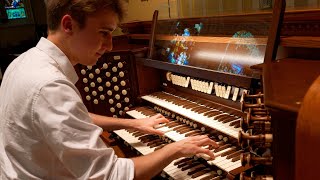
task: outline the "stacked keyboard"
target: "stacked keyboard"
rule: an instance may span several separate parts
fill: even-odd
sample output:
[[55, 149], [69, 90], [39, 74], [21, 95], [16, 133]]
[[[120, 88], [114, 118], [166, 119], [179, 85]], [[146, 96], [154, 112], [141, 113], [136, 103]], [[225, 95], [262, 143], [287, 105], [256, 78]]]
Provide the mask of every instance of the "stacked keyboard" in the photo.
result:
[[[153, 108], [147, 107], [140, 107], [125, 113], [128, 115], [137, 119], [145, 118], [161, 113], [169, 119], [169, 123], [159, 125], [157, 129], [164, 132], [164, 136], [150, 135], [146, 135], [135, 131], [121, 130], [115, 131], [116, 135], [123, 140], [140, 154], [145, 155], [153, 152], [169, 143], [181, 140], [193, 135], [207, 135], [218, 143], [219, 147], [215, 149], [211, 147], [202, 147], [209, 148], [215, 155], [215, 160], [209, 160], [206, 155], [199, 155], [192, 159], [197, 159], [195, 165], [186, 166], [183, 170], [177, 166], [177, 163], [185, 158], [174, 161], [163, 170], [164, 174], [168, 175], [174, 179], [224, 179], [228, 174], [235, 175], [251, 167], [242, 167], [240, 159], [240, 154], [244, 151], [237, 145], [238, 131], [236, 135], [235, 133], [240, 127], [240, 117], [218, 110], [214, 108], [210, 108], [192, 101], [166, 93], [161, 92], [141, 97], [150, 103], [154, 104]], [[198, 163], [200, 164], [198, 168]]]

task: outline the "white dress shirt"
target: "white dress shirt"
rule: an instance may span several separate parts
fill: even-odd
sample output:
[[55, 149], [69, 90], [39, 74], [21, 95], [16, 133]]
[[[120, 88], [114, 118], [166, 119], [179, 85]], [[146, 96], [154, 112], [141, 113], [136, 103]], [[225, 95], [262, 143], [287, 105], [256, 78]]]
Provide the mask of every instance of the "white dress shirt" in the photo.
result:
[[10, 64], [4, 75], [0, 90], [0, 179], [55, 179], [59, 180], [70, 179], [133, 179], [134, 175], [134, 165], [132, 160], [128, 159], [118, 158], [115, 154], [112, 148], [107, 147], [99, 137], [103, 130], [92, 123], [87, 110], [82, 101], [80, 94], [74, 85], [78, 79], [78, 77], [71, 63], [62, 51], [49, 40], [42, 38], [36, 46], [21, 55]]

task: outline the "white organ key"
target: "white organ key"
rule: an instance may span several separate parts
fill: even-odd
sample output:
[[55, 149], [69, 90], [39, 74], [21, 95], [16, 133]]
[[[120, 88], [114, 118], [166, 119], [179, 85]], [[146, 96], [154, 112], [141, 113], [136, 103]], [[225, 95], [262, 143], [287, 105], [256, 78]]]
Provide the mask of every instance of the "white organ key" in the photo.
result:
[[135, 110], [132, 110], [125, 113], [127, 114], [134, 118], [139, 119], [145, 118], [149, 116], [146, 116]]
[[215, 95], [219, 97], [218, 84], [219, 83], [215, 83], [214, 86], [215, 91]]
[[224, 94], [226, 90], [225, 86], [221, 85], [220, 86], [220, 97], [223, 98], [224, 98]]
[[222, 90], [221, 97], [224, 98], [225, 97], [226, 91], [226, 87], [225, 86], [221, 86], [221, 92]]
[[191, 77], [187, 77], [186, 81], [183, 87], [188, 87], [189, 86], [190, 78]]
[[191, 84], [191, 87], [194, 91], [194, 79], [192, 79], [190, 80]]
[[239, 88], [235, 87], [233, 94], [232, 100], [235, 101], [236, 101], [238, 96], [239, 90]]
[[205, 88], [205, 82], [201, 81], [199, 81], [199, 91], [201, 92], [205, 92], [203, 91]]
[[218, 85], [218, 97], [222, 97], [222, 92], [221, 85]]
[[204, 83], [203, 93], [207, 93], [209, 88], [209, 83], [207, 82]]
[[228, 86], [226, 90], [224, 98], [227, 99], [229, 98], [231, 90], [231, 86]]
[[195, 80], [195, 90], [199, 91], [200, 89], [200, 81], [199, 80]]
[[176, 75], [173, 74], [171, 75], [172, 81], [173, 84], [177, 84], [177, 80]]
[[213, 82], [210, 82], [209, 85], [207, 92], [207, 94], [211, 94], [212, 92], [213, 86]]

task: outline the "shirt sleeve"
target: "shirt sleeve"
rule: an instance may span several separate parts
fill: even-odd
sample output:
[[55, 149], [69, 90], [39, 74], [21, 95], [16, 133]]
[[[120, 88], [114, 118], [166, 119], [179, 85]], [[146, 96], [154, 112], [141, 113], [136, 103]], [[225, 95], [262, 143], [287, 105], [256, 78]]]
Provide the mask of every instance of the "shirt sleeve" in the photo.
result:
[[93, 124], [88, 112], [81, 99], [75, 86], [70, 82], [66, 80], [55, 80], [55, 81], [48, 83], [40, 89], [38, 96], [34, 101], [33, 106], [33, 123], [35, 128], [44, 139], [53, 153], [61, 162], [69, 172], [79, 179], [134, 179], [134, 165], [132, 160], [117, 157], [112, 148], [108, 148], [99, 137], [102, 132], [101, 128]]

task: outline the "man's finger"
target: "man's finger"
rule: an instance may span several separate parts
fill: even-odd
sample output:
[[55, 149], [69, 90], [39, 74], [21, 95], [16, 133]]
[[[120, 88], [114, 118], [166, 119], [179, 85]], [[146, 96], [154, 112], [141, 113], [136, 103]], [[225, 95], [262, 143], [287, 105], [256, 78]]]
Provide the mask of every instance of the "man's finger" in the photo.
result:
[[202, 139], [201, 139], [195, 143], [199, 146], [201, 146], [210, 145], [216, 148], [220, 146], [214, 141], [207, 137]]
[[207, 160], [213, 160], [215, 157], [212, 151], [208, 150], [209, 149], [199, 148], [197, 155], [198, 156], [199, 156]]
[[161, 114], [159, 113], [153, 116], [151, 117], [153, 118], [157, 118], [155, 119], [159, 118], [163, 118], [165, 117]]
[[165, 132], [158, 130], [152, 130], [152, 134], [154, 134], [158, 135], [163, 136]]
[[162, 123], [166, 123], [171, 122], [169, 120], [163, 117], [164, 118], [159, 118], [154, 121], [158, 124]]

